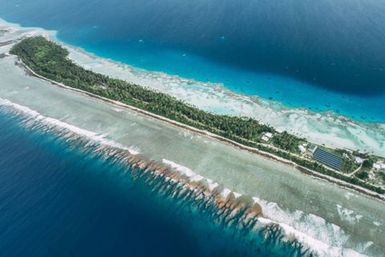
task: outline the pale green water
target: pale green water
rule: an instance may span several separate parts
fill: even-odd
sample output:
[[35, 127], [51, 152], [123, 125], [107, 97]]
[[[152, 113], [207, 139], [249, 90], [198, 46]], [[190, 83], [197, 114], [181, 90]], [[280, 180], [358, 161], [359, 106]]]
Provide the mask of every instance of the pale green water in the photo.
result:
[[385, 204], [326, 182], [306, 176], [290, 167], [249, 153], [208, 138], [195, 135], [178, 128], [139, 116], [129, 110], [118, 109], [114, 106], [67, 90], [61, 89], [32, 77], [25, 76], [24, 71], [14, 65], [15, 60], [11, 57], [0, 59], [0, 97], [34, 110], [47, 117], [57, 119], [80, 128], [106, 135], [107, 138], [136, 149], [142, 154], [151, 159], [158, 160], [167, 159], [187, 167], [203, 176], [222, 184], [234, 191], [263, 199], [262, 204], [266, 216], [275, 221], [288, 224], [298, 230], [320, 241], [339, 248], [351, 248], [357, 251], [380, 256], [385, 248], [385, 241], [382, 237], [385, 233]]

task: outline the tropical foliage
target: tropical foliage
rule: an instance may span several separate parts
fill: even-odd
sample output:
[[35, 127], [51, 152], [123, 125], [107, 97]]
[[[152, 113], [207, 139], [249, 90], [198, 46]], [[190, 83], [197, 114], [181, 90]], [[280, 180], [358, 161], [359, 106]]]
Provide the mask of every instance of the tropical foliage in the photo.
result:
[[[68, 51], [55, 43], [39, 36], [24, 39], [12, 48], [11, 53], [16, 55], [31, 69], [36, 73], [51, 80], [107, 98], [125, 103], [158, 115], [201, 129], [211, 132], [245, 145], [254, 147], [292, 161], [301, 166], [365, 187], [380, 193], [385, 193], [383, 189], [365, 183], [355, 178], [348, 178], [332, 171], [313, 161], [298, 156], [298, 147], [304, 140], [286, 132], [279, 133], [269, 126], [261, 123], [252, 118], [213, 114], [199, 109], [164, 93], [157, 92], [144, 87], [113, 78], [87, 70], [73, 63], [68, 57]], [[271, 145], [261, 142], [261, 138], [266, 131], [272, 133]]]

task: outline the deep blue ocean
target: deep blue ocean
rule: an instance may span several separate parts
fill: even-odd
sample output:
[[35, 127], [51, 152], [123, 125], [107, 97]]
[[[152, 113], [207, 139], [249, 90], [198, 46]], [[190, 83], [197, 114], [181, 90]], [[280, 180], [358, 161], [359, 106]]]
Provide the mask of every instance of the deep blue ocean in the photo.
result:
[[106, 57], [148, 70], [162, 71], [197, 80], [223, 83], [229, 89], [247, 95], [255, 95], [280, 102], [289, 107], [302, 107], [317, 111], [333, 111], [350, 117], [356, 120], [385, 122], [385, 32], [385, 1], [347, 0], [321, 0], [317, 1], [295, 0], [198, 0], [194, 1], [180, 0], [54, 0], [0, 0], [0, 18], [26, 26], [34, 26], [57, 30], [59, 39], [101, 56]]
[[26, 119], [0, 107], [0, 256], [5, 257], [115, 256], [148, 257], [162, 256], [209, 257], [291, 256], [291, 247], [280, 244], [278, 240], [263, 240], [233, 227], [215, 223], [211, 217], [209, 208], [204, 209], [194, 208], [196, 201], [171, 197], [171, 192], [160, 190], [156, 183], [151, 185], [144, 179], [134, 179], [131, 168], [117, 163], [114, 159], [104, 158], [83, 145], [65, 140], [56, 133], [46, 132], [40, 127], [36, 128], [26, 127]]
[[[346, 115], [357, 120], [385, 122], [385, 1], [322, 0], [318, 1], [292, 0], [285, 1], [273, 0], [81, 0], [0, 0], [0, 18], [26, 26], [33, 26], [56, 30], [60, 40], [99, 55], [149, 70], [161, 71], [202, 81], [217, 82], [236, 92], [278, 101], [290, 107], [304, 107], [316, 111], [332, 111]], [[277, 240], [262, 241], [241, 231], [213, 223], [209, 212], [193, 208], [194, 202], [181, 202], [153, 189], [145, 182], [131, 179], [129, 168], [85, 151], [80, 145], [70, 145], [57, 135], [23, 127], [24, 119], [0, 109], [0, 256], [10, 257], [93, 256], [117, 256], [144, 257], [163, 256], [206, 257], [290, 256], [290, 247], [281, 246]]]

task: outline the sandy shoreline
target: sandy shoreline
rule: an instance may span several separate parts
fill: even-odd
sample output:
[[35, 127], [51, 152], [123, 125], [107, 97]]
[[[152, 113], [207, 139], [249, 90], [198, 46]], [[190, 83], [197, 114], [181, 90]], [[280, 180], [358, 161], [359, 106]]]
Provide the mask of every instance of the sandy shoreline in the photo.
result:
[[[324, 182], [327, 178], [312, 175], [306, 176], [295, 170], [293, 165], [276, 159], [269, 155], [261, 157], [263, 153], [254, 153], [229, 142], [202, 134], [194, 128], [190, 129], [181, 124], [173, 124], [150, 113], [149, 115], [121, 105], [113, 101], [90, 96], [87, 92], [78, 92], [74, 89], [59, 90], [49, 82], [33, 76], [25, 76], [25, 70], [13, 65], [16, 59], [12, 56], [7, 56], [0, 61], [0, 71], [3, 75], [2, 84], [0, 90], [2, 98], [10, 100], [8, 104], [0, 102], [2, 108], [12, 110], [17, 103], [22, 108], [29, 107], [30, 112], [37, 112], [44, 116], [36, 122], [36, 129], [46, 129], [42, 122], [57, 124], [65, 139], [63, 128], [73, 129], [74, 133], [89, 136], [96, 140], [121, 142], [124, 147], [135, 150], [132, 155], [141, 155], [178, 170], [183, 177], [187, 176], [190, 181], [198, 180], [203, 177], [211, 180], [210, 190], [218, 184], [223, 185], [222, 196], [232, 195], [238, 198], [240, 193], [244, 196], [253, 196], [254, 201], [261, 204], [265, 216], [284, 227], [292, 238], [300, 238], [311, 243], [322, 242], [331, 247], [325, 256], [357, 256], [357, 252], [374, 256], [381, 256], [385, 245], [380, 239], [384, 232], [383, 204], [366, 196], [368, 194], [357, 194], [358, 190], [346, 190], [344, 185], [334, 186], [338, 181], [332, 183]], [[34, 116], [26, 120], [28, 126], [33, 121]], [[17, 35], [33, 34], [30, 30]], [[46, 37], [52, 37], [51, 33], [45, 33]], [[4, 46], [0, 51], [6, 51], [8, 47]], [[356, 252], [348, 250], [353, 248]], [[258, 219], [263, 222], [263, 218]]]
[[55, 31], [50, 31], [39, 28], [25, 28], [13, 23], [8, 23], [0, 18], [0, 28], [8, 33], [3, 40], [16, 39], [22, 37], [37, 35], [42, 35], [64, 46], [70, 53], [69, 58], [74, 62], [82, 67], [111, 77], [120, 79], [168, 94], [199, 108], [213, 113], [251, 117], [273, 127], [279, 132], [286, 131], [299, 137], [303, 137], [309, 141], [320, 145], [324, 144], [332, 148], [343, 148], [367, 152], [385, 157], [385, 123], [366, 123], [356, 121], [332, 112], [315, 112], [302, 108], [288, 108], [277, 102], [265, 100], [256, 96], [241, 95], [229, 90], [223, 85], [196, 81], [156, 71], [147, 71], [108, 59], [101, 58], [80, 48], [66, 44], [57, 39]]
[[[169, 165], [187, 176], [190, 180], [195, 181], [203, 178], [210, 178], [210, 190], [219, 184], [224, 186], [220, 190], [222, 195], [228, 197], [233, 190], [234, 196], [238, 198], [242, 194], [242, 199], [253, 196], [254, 202], [262, 203], [262, 210], [276, 225], [277, 221], [292, 238], [300, 238], [312, 244], [318, 240], [330, 246], [334, 256], [343, 256], [343, 252], [348, 253], [350, 249], [356, 249], [356, 244], [346, 243], [348, 234], [345, 226], [328, 217], [327, 213], [319, 213], [320, 217], [313, 215], [318, 213], [318, 209], [310, 210], [305, 204], [304, 208], [297, 205], [296, 196], [315, 206], [328, 206], [327, 210], [335, 207], [336, 203], [344, 207], [343, 212], [351, 207], [354, 211], [354, 217], [341, 216], [344, 220], [349, 219], [357, 220], [362, 211], [344, 204], [345, 196], [355, 195], [351, 202], [355, 206], [358, 200], [378, 207], [378, 202], [340, 188], [326, 182], [314, 180], [309, 176], [304, 176], [289, 166], [276, 161], [270, 161], [258, 155], [240, 150], [233, 146], [194, 132], [190, 133], [186, 130], [140, 113], [104, 101], [73, 90], [59, 90], [49, 82], [33, 76], [26, 76], [23, 68], [14, 65], [16, 59], [13, 55], [2, 59], [0, 71], [4, 73], [4, 88], [1, 92], [2, 97], [11, 101], [0, 101], [1, 106], [10, 106], [4, 110], [11, 110], [15, 108], [26, 114], [27, 119], [25, 125], [34, 129], [46, 131], [46, 123], [59, 127], [58, 136], [66, 139], [68, 135], [63, 129], [69, 129], [78, 135], [82, 135], [98, 142], [115, 145], [120, 141], [123, 147], [131, 149], [131, 145], [140, 154], [152, 160]], [[310, 191], [302, 195], [293, 195], [291, 190], [287, 192], [287, 187], [282, 187], [286, 182], [293, 180], [295, 188], [303, 182], [303, 188]], [[327, 190], [328, 197], [320, 200], [320, 204], [315, 204], [308, 196], [321, 190]], [[94, 116], [93, 110], [97, 111], [96, 123], [90, 124], [90, 118]], [[147, 124], [151, 124], [149, 134], [143, 134], [137, 131], [148, 130]], [[99, 127], [99, 121], [110, 125], [106, 127]], [[378, 217], [373, 220], [382, 224], [382, 218]], [[275, 193], [278, 198], [271, 199], [269, 195]], [[290, 198], [285, 200], [280, 197], [281, 193]], [[132, 134], [129, 138], [122, 137], [125, 133]], [[263, 172], [267, 176], [259, 177], [259, 172]], [[218, 156], [225, 156], [223, 160], [217, 159]], [[328, 201], [335, 197], [340, 200], [334, 201]], [[318, 202], [319, 193], [314, 194]], [[338, 226], [328, 222], [337, 222]], [[154, 157], [153, 152], [160, 153]], [[268, 191], [272, 188], [276, 189], [272, 192]], [[163, 134], [169, 134], [165, 139]], [[314, 247], [319, 247], [318, 242]], [[109, 115], [113, 115], [113, 121]], [[165, 147], [165, 143], [171, 148]], [[284, 182], [279, 182], [282, 178]]]
[[103, 97], [78, 89], [70, 87], [44, 77], [36, 73], [25, 64], [21, 64], [28, 74], [49, 82], [54, 85], [64, 89], [73, 91], [84, 94], [90, 97], [104, 101], [119, 107], [125, 108], [150, 118], [181, 128], [185, 129], [191, 132], [206, 136], [219, 141], [229, 144], [238, 148], [282, 163], [288, 165], [292, 166], [304, 174], [319, 178], [343, 187], [355, 190], [355, 191], [380, 200], [385, 201], [385, 196], [369, 190], [346, 182], [320, 173], [299, 165], [293, 162], [264, 151], [251, 147], [243, 145], [239, 143], [207, 131], [198, 129], [178, 122], [146, 111], [126, 104]]
[[367, 123], [355, 121], [333, 112], [315, 112], [302, 108], [288, 108], [279, 103], [265, 100], [256, 96], [241, 95], [227, 89], [221, 84], [215, 84], [190, 80], [159, 72], [146, 71], [108, 59], [104, 59], [87, 52], [82, 49], [67, 45], [52, 37], [52, 39], [65, 47], [70, 53], [69, 57], [73, 62], [86, 69], [112, 77], [120, 79], [168, 94], [199, 108], [213, 113], [251, 117], [275, 128], [279, 132], [286, 131], [297, 136], [306, 138], [310, 142], [335, 148], [343, 148], [376, 154], [385, 157], [385, 123]]

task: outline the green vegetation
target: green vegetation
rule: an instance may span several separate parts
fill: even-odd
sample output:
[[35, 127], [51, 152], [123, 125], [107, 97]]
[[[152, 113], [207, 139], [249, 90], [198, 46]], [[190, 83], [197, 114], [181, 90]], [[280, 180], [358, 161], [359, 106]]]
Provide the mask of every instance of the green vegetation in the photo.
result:
[[348, 173], [358, 168], [358, 165], [355, 164], [354, 161], [353, 161], [349, 159], [344, 159], [344, 161], [341, 171], [345, 173]]
[[367, 169], [371, 169], [374, 163], [375, 162], [371, 159], [368, 159], [364, 160], [364, 161], [362, 165], [363, 168]]
[[379, 177], [381, 178], [384, 183], [385, 181], [385, 171], [382, 171], [378, 173]]
[[287, 133], [285, 130], [284, 132], [277, 134], [274, 135], [272, 139], [272, 143], [277, 147], [293, 153], [299, 153], [299, 147], [298, 147], [301, 142], [304, 142], [304, 140], [302, 140], [297, 137]]
[[[266, 152], [272, 153], [285, 159], [290, 160], [301, 166], [367, 188], [379, 193], [385, 193], [384, 189], [367, 184], [355, 178], [347, 177], [328, 169], [312, 160], [302, 158], [297, 155], [299, 145], [307, 141], [285, 132], [279, 133], [269, 126], [250, 118], [221, 115], [217, 115], [198, 109], [171, 96], [142, 87], [128, 82], [92, 72], [76, 65], [67, 58], [69, 52], [60, 46], [41, 37], [31, 37], [23, 40], [12, 48], [11, 53], [16, 55], [30, 68], [38, 74], [51, 80], [107, 98], [118, 101], [185, 124], [214, 133], [247, 146], [251, 146]], [[273, 132], [272, 145], [261, 144], [261, 138], [264, 132]]]
[[369, 178], [369, 176], [368, 172], [364, 171], [356, 173], [356, 177], [360, 178], [360, 179], [364, 180]]
[[121, 80], [109, 78], [109, 77], [86, 70], [76, 65], [66, 58], [68, 54], [67, 50], [56, 44], [48, 41], [42, 37], [36, 37], [23, 40], [12, 49], [10, 53], [18, 55], [22, 59], [24, 63], [37, 73], [47, 78], [64, 84], [68, 86], [76, 88], [131, 105], [162, 116], [202, 129], [239, 141], [259, 142], [262, 132], [275, 132], [272, 128], [266, 125], [261, 124], [255, 120], [249, 118], [220, 115], [216, 115], [205, 112], [165, 94], [153, 91]]

